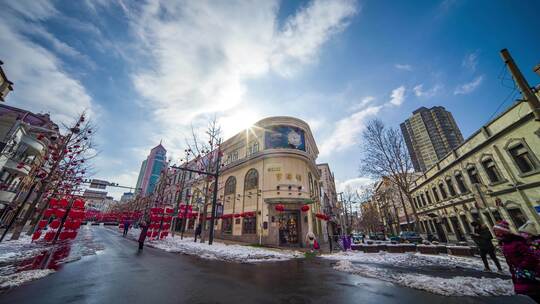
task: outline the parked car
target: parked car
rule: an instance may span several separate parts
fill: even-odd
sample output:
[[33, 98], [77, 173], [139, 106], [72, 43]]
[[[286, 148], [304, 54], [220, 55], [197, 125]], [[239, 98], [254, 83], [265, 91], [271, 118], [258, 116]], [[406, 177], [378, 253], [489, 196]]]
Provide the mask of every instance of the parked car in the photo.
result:
[[399, 235], [399, 242], [404, 243], [402, 242], [417, 243], [421, 243], [423, 239], [422, 239], [418, 233], [411, 231], [401, 231]]
[[373, 235], [373, 233], [369, 235], [369, 239], [372, 240], [384, 240], [386, 239], [384, 234], [382, 233], [374, 233]]

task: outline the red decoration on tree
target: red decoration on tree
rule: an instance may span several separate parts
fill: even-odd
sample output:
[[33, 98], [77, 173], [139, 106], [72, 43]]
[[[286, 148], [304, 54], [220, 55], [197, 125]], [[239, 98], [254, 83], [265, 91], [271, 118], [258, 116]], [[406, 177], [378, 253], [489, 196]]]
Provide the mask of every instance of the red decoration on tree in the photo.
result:
[[241, 215], [237, 213], [238, 214], [234, 214], [235, 219], [236, 218], [239, 218]]
[[285, 209], [284, 205], [282, 204], [278, 204], [275, 206], [275, 210], [279, 212], [283, 212]]
[[304, 212], [310, 211], [309, 210], [309, 206], [308, 205], [304, 205], [301, 207], [301, 211]]
[[37, 231], [33, 233], [32, 238], [33, 241], [39, 239], [41, 237], [42, 233], [42, 231], [41, 230], [37, 230]]
[[52, 221], [49, 225], [52, 229], [56, 229], [59, 228], [60, 224], [61, 224], [60, 220], [56, 219]]

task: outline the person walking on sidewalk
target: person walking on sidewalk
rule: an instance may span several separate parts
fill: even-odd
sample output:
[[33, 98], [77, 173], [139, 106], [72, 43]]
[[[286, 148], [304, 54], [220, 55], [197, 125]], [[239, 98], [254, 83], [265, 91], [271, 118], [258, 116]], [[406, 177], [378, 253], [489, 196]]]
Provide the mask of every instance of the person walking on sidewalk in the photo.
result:
[[474, 233], [471, 233], [471, 237], [478, 247], [480, 252], [480, 255], [485, 266], [484, 271], [491, 271], [489, 265], [487, 258], [488, 254], [495, 264], [499, 272], [502, 272], [502, 269], [495, 252], [495, 248], [492, 242], [492, 237], [491, 233], [488, 228], [484, 225], [477, 222], [472, 222], [471, 224], [474, 229]]
[[314, 249], [316, 240], [315, 235], [312, 231], [308, 231], [307, 235], [306, 233], [305, 242], [306, 244], [310, 250], [311, 252]]
[[130, 221], [126, 219], [125, 221], [124, 219], [123, 228], [124, 228], [123, 233], [123, 237], [127, 236], [129, 228], [130, 228]]
[[138, 240], [139, 244], [139, 250], [142, 250], [144, 245], [145, 240], [147, 236], [148, 229], [149, 227], [147, 223], [143, 220], [139, 225], [139, 227], [141, 230], [141, 232]]
[[194, 236], [194, 242], [198, 241], [197, 240], [197, 237], [201, 235], [202, 231], [202, 225], [199, 223], [196, 228]]
[[503, 220], [496, 224], [493, 228], [509, 267], [512, 277], [515, 293], [529, 296], [540, 304], [540, 279], [536, 272], [540, 261], [531, 251], [525, 238], [519, 235], [513, 234], [510, 230], [509, 223]]

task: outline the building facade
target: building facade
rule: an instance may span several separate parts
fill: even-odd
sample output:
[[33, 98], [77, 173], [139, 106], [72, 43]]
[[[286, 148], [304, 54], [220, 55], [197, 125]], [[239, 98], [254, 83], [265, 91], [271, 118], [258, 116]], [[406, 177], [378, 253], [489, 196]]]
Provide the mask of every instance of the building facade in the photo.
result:
[[444, 107], [437, 106], [430, 109], [422, 107], [414, 111], [412, 116], [400, 125], [415, 171], [422, 172], [427, 170], [463, 142], [463, 137], [451, 113], [447, 111]]
[[341, 229], [343, 221], [342, 214], [343, 214], [338, 201], [335, 182], [334, 175], [327, 163], [321, 164], [316, 164], [319, 171], [320, 181], [319, 180], [320, 190], [320, 199], [324, 213], [331, 217], [327, 223], [329, 235], [341, 235]]
[[[218, 238], [278, 246], [305, 246], [305, 235], [312, 230], [322, 244], [327, 237], [326, 222], [315, 215], [324, 213], [320, 204], [319, 171], [315, 162], [318, 154], [318, 150], [309, 126], [303, 121], [292, 117], [270, 117], [257, 122], [253, 127], [241, 132], [221, 144], [223, 164], [218, 182], [218, 200], [221, 211], [215, 225], [215, 234]], [[213, 188], [207, 179], [201, 178], [190, 187], [191, 194], [189, 202], [195, 212], [201, 212], [205, 202], [209, 202], [206, 187]], [[195, 219], [188, 222], [188, 227], [194, 228]], [[206, 206], [210, 211], [210, 203]]]
[[7, 96], [13, 89], [13, 84], [7, 77], [3, 68], [2, 67], [3, 63], [4, 62], [0, 61], [0, 102], [6, 101], [5, 100]]
[[142, 196], [147, 196], [153, 193], [157, 183], [162, 170], [166, 167], [166, 149], [160, 144], [152, 149], [146, 160], [143, 161], [141, 167], [136, 187], [138, 189], [140, 189]]
[[[49, 148], [58, 138], [58, 126], [50, 120], [48, 114], [35, 114], [25, 110], [0, 104], [0, 221], [4, 223], [9, 222], [18, 206], [31, 188], [32, 184], [40, 181], [32, 177], [49, 173], [50, 161], [47, 157]], [[27, 210], [28, 206], [37, 198], [32, 194], [18, 215], [23, 216]]]
[[411, 192], [417, 211], [423, 233], [435, 235], [440, 241], [470, 241], [471, 221], [484, 222], [491, 231], [494, 223], [503, 219], [508, 221], [514, 231], [528, 220], [533, 220], [539, 228], [540, 194], [540, 122], [536, 121], [529, 105], [523, 101], [518, 101], [503, 113], [484, 126], [453, 151], [438, 162], [415, 181]]

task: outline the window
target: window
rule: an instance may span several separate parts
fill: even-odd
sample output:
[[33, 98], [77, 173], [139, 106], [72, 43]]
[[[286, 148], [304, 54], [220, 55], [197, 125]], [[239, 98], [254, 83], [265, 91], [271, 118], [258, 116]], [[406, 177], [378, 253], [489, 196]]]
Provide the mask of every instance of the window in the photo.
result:
[[427, 192], [426, 190], [425, 195], [429, 204], [432, 204], [433, 203], [431, 197], [431, 195], [430, 197], [428, 190]]
[[255, 140], [249, 143], [247, 153], [248, 156], [256, 153], [259, 152], [259, 142], [256, 140]]
[[499, 221], [503, 220], [501, 216], [499, 211], [498, 210], [494, 210], [493, 212], [492, 210], [492, 214], [495, 219], [496, 222], [500, 222]]
[[413, 200], [414, 204], [416, 208], [419, 208], [418, 199], [418, 197], [414, 197]]
[[443, 222], [445, 226], [447, 232], [449, 233], [453, 233], [450, 226], [448, 218], [443, 218]]
[[494, 159], [488, 158], [482, 161], [482, 165], [491, 183], [495, 183], [501, 181], [501, 176], [493, 160]]
[[479, 184], [481, 183], [477, 170], [475, 166], [471, 166], [467, 168], [467, 174], [472, 184]]
[[244, 190], [249, 190], [254, 189], [258, 187], [258, 171], [254, 169], [250, 169], [247, 173], [245, 179]]
[[420, 197], [421, 197], [422, 205], [422, 206], [426, 206], [427, 205], [423, 192]]
[[224, 194], [227, 195], [234, 194], [236, 191], [236, 178], [232, 176], [227, 179], [225, 186]]
[[461, 173], [457, 173], [455, 176], [456, 181], [459, 189], [460, 193], [467, 193], [468, 191], [468, 190], [464, 181], [463, 177]]
[[513, 206], [507, 210], [516, 228], [518, 228], [522, 226], [527, 220], [527, 219], [519, 207], [515, 206], [516, 207]]
[[434, 196], [435, 201], [438, 202], [440, 201], [440, 199], [438, 195], [436, 187], [433, 187], [432, 190], [432, 192]]
[[447, 178], [446, 179], [446, 184], [448, 188], [450, 195], [451, 196], [455, 196], [456, 194], [456, 192], [453, 185], [452, 179], [449, 177]]
[[460, 217], [462, 223], [465, 228], [466, 233], [469, 234], [471, 233], [471, 228], [469, 223], [465, 214], [461, 214]]
[[232, 220], [234, 220], [231, 218], [224, 218], [226, 219], [222, 219], [222, 232], [224, 233], [228, 233], [228, 234], [232, 233], [232, 228], [233, 224]]
[[256, 232], [256, 217], [247, 217], [243, 219], [242, 233], [245, 234], [255, 234]]
[[443, 183], [440, 183], [439, 186], [439, 190], [441, 193], [442, 199], [446, 199], [447, 198], [447, 194], [445, 189], [444, 188], [444, 187]]
[[521, 173], [528, 173], [533, 171], [537, 168], [534, 160], [531, 156], [528, 149], [521, 143], [513, 147], [508, 150], [514, 161], [518, 167]]

